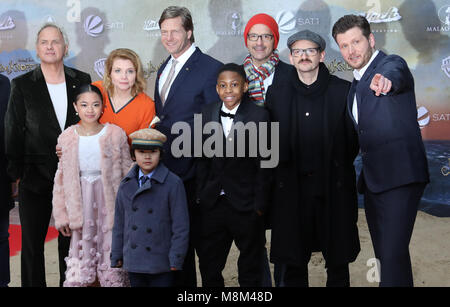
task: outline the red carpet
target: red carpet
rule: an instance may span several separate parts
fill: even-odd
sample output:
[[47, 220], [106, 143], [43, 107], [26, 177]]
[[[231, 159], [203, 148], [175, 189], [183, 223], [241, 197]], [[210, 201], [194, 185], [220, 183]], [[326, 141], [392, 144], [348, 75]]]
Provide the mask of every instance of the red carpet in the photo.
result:
[[[19, 225], [10, 225], [9, 229], [9, 233], [10, 257], [15, 256], [21, 249], [21, 226]], [[47, 235], [45, 242], [51, 241], [52, 240], [58, 237], [58, 231], [53, 227], [49, 227]]]

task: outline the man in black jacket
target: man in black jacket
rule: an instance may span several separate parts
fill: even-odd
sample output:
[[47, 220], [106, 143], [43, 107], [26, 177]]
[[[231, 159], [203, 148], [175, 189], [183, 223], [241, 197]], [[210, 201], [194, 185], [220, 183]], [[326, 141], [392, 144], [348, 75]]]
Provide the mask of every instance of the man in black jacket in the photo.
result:
[[0, 287], [6, 287], [10, 281], [9, 242], [8, 237], [9, 239], [9, 212], [13, 207], [14, 205], [12, 197], [11, 182], [6, 170], [6, 158], [4, 152], [4, 118], [8, 102], [10, 91], [10, 83], [8, 78], [0, 74], [0, 200], [1, 198], [0, 205]]
[[[23, 286], [46, 286], [45, 274], [44, 245], [52, 211], [52, 198], [53, 182], [57, 167], [58, 160], [55, 150], [58, 136], [63, 130], [79, 121], [72, 104], [79, 86], [91, 82], [90, 76], [83, 72], [64, 66], [63, 57], [68, 53], [68, 43], [61, 29], [55, 25], [50, 23], [44, 25], [38, 32], [36, 43], [37, 56], [42, 60], [40, 66], [33, 70], [12, 80], [11, 87], [11, 94], [5, 118], [5, 149], [8, 160], [8, 172], [19, 188], [19, 214], [22, 230], [21, 277]], [[66, 267], [64, 259], [68, 253], [70, 238], [60, 234], [58, 240], [59, 263], [60, 273], [60, 286], [63, 282]]]
[[358, 150], [357, 138], [346, 110], [347, 94], [351, 83], [331, 75], [323, 63], [325, 56], [325, 41], [320, 35], [304, 29], [288, 38], [288, 46], [290, 50], [290, 61], [297, 69], [290, 72], [290, 80], [267, 105], [272, 121], [280, 122], [280, 162], [275, 171], [275, 179], [271, 220], [272, 228], [271, 251], [271, 261], [280, 265], [282, 273], [279, 282], [280, 286], [308, 286], [308, 264], [312, 252], [321, 250], [326, 262], [328, 279], [327, 286], [350, 286], [348, 263], [354, 261], [360, 249], [357, 225], [358, 212], [353, 162]]
[[[281, 87], [287, 82], [292, 66], [280, 60], [277, 48], [279, 39], [279, 32], [278, 25], [274, 18], [266, 14], [263, 13], [255, 15], [248, 21], [244, 30], [244, 41], [249, 53], [245, 59], [243, 64], [249, 84], [249, 88], [248, 93], [250, 100], [259, 106], [266, 106], [267, 101], [272, 100], [277, 96]], [[262, 268], [263, 276], [261, 286], [268, 287], [272, 287], [272, 281], [271, 274], [267, 257], [267, 250], [263, 256]], [[271, 227], [266, 214], [265, 227], [269, 229]], [[275, 264], [274, 270], [275, 278], [277, 280], [278, 270], [277, 264]]]

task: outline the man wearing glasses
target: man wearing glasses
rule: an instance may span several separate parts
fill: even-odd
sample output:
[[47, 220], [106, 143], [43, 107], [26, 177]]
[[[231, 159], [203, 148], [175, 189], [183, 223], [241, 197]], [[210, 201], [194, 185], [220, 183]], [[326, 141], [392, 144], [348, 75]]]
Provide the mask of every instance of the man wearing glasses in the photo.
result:
[[[287, 82], [286, 78], [292, 66], [283, 62], [279, 59], [279, 55], [276, 49], [278, 44], [279, 38], [278, 24], [271, 16], [262, 13], [253, 16], [248, 22], [244, 30], [244, 38], [245, 44], [250, 54], [245, 59], [243, 64], [249, 85], [248, 90], [249, 98], [256, 104], [263, 107], [268, 104], [265, 102], [272, 100], [278, 95], [280, 87]], [[267, 257], [267, 251], [265, 250], [262, 264], [263, 276], [261, 286], [269, 287], [273, 285]], [[271, 228], [266, 217], [266, 228]], [[277, 275], [277, 267], [275, 267], [275, 275]], [[264, 215], [268, 218], [268, 212]]]
[[276, 100], [268, 102], [274, 121], [280, 122], [280, 162], [275, 171], [275, 180], [271, 218], [272, 224], [271, 259], [280, 269], [279, 286], [308, 287], [308, 264], [312, 252], [321, 251], [326, 262], [327, 274], [327, 286], [350, 286], [349, 269], [348, 264], [356, 259], [360, 249], [357, 225], [358, 210], [357, 205], [355, 175], [353, 163], [358, 151], [357, 136], [353, 128], [351, 119], [346, 109], [347, 96], [351, 83], [331, 75], [324, 64], [326, 42], [321, 36], [308, 30], [303, 30], [289, 37], [290, 61], [295, 67], [288, 76], [289, 82], [278, 95]]
[[266, 14], [257, 14], [249, 20], [244, 30], [244, 36], [245, 44], [249, 52], [249, 54], [244, 61], [244, 66], [249, 84], [249, 88], [248, 92], [252, 101], [261, 106], [264, 106], [266, 101], [272, 95], [277, 93], [276, 87], [282, 83], [287, 75], [286, 72], [290, 70], [292, 66], [280, 61], [277, 49], [279, 38], [278, 24], [272, 17]]

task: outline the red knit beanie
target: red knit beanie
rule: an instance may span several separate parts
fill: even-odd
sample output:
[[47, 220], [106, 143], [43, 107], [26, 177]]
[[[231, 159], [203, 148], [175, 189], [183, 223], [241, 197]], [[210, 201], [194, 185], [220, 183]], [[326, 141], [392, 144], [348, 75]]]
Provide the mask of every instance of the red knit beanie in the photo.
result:
[[260, 14], [254, 15], [248, 22], [244, 30], [244, 39], [246, 47], [247, 45], [247, 36], [250, 29], [256, 24], [263, 24], [270, 28], [274, 36], [274, 49], [276, 49], [278, 44], [279, 38], [278, 24], [277, 23], [274, 18], [269, 15], [262, 13]]

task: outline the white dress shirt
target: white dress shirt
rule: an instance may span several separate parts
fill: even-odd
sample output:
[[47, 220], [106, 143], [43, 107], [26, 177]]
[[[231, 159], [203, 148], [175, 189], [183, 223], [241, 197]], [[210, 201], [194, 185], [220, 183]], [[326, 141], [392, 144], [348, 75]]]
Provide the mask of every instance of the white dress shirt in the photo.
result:
[[[229, 117], [221, 116], [221, 121], [225, 137], [227, 137], [231, 130], [232, 125], [233, 123], [233, 119]], [[229, 113], [235, 115], [237, 111], [240, 104], [235, 107], [231, 110], [227, 109], [224, 103], [222, 103], [222, 107], [221, 110], [226, 113]]]
[[[353, 72], [354, 78], [358, 81], [361, 79], [367, 69], [378, 54], [379, 52], [377, 49], [372, 55], [368, 63], [362, 68], [359, 71], [355, 69]], [[358, 111], [357, 102], [356, 93], [355, 93], [353, 101], [352, 110], [352, 114], [356, 122], [357, 124], [358, 122]]]
[[51, 84], [47, 83], [47, 86], [57, 119], [62, 131], [64, 131], [67, 114], [68, 102], [67, 93], [66, 82], [58, 84]]
[[[173, 79], [166, 92], [166, 97], [164, 97], [164, 100], [167, 99], [171, 87], [178, 74], [181, 70], [190, 57], [195, 51], [197, 47], [193, 44], [192, 44], [189, 49], [188, 49], [181, 55], [177, 58], [176, 57], [177, 62]], [[174, 59], [172, 55], [171, 58], [168, 62], [161, 74], [159, 81], [158, 88], [159, 93], [161, 93], [162, 88], [167, 78], [172, 65]]]

